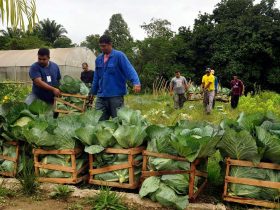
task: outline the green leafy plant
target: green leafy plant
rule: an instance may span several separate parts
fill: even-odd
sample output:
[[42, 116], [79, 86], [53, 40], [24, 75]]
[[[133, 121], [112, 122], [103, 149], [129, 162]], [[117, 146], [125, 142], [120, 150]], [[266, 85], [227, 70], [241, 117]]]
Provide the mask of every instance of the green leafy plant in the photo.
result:
[[21, 160], [22, 162], [22, 170], [18, 175], [17, 177], [21, 184], [23, 193], [27, 195], [31, 195], [35, 193], [37, 191], [38, 187], [37, 179], [35, 173], [34, 168], [34, 164], [33, 159], [29, 158], [24, 155], [23, 155]]
[[88, 199], [88, 203], [92, 205], [92, 210], [128, 210], [128, 207], [126, 207], [123, 201], [124, 198], [116, 192], [115, 191], [111, 191], [111, 189], [107, 187], [102, 187], [97, 195], [92, 198], [90, 198]]
[[51, 198], [59, 199], [63, 199], [64, 200], [68, 199], [73, 191], [74, 190], [69, 187], [70, 186], [64, 185], [59, 185], [55, 187], [53, 191], [50, 195]]

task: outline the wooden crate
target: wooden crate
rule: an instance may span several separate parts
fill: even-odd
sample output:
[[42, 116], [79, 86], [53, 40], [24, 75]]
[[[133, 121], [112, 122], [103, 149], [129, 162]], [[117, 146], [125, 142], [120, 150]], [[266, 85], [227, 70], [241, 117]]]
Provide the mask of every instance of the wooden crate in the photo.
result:
[[0, 171], [0, 175], [6, 176], [9, 177], [15, 177], [17, 172], [19, 156], [19, 146], [20, 148], [19, 142], [15, 141], [7, 141], [2, 144], [11, 145], [12, 145], [16, 147], [16, 157], [12, 157], [3, 155], [0, 155], [0, 159], [5, 160], [11, 161], [14, 162], [14, 171], [12, 172]]
[[71, 104], [71, 103], [66, 101], [59, 97], [55, 97], [55, 108], [54, 112], [56, 112], [66, 114], [68, 114], [74, 111], [61, 110], [57, 108], [58, 104], [58, 102], [63, 103], [63, 104], [72, 108], [80, 112], [84, 112], [86, 110], [87, 96], [85, 96], [78, 94], [70, 94], [62, 93], [61, 96], [68, 97], [73, 97], [84, 100], [83, 101], [83, 105], [81, 107], [74, 105], [76, 104]]
[[277, 164], [267, 163], [262, 162], [257, 165], [256, 165], [252, 162], [248, 161], [236, 160], [228, 158], [226, 160], [226, 168], [225, 183], [224, 188], [223, 199], [226, 201], [239, 203], [244, 204], [254, 205], [269, 208], [280, 208], [280, 203], [276, 203], [268, 201], [242, 197], [228, 195], [228, 184], [231, 183], [248, 185], [253, 186], [263, 187], [275, 189], [280, 189], [280, 182], [265, 181], [256, 179], [246, 178], [242, 178], [234, 177], [230, 176], [230, 166], [251, 167], [263, 169], [279, 170], [280, 172], [280, 165]]
[[[200, 194], [207, 184], [208, 173], [205, 171], [201, 171], [196, 168], [199, 166], [204, 160], [207, 166], [208, 159], [196, 159], [194, 162], [190, 163], [190, 170], [169, 170], [153, 171], [149, 171], [147, 165], [148, 167], [148, 159], [149, 157], [153, 157], [169, 159], [180, 161], [188, 162], [185, 158], [177, 156], [175, 156], [167, 154], [151, 152], [144, 149], [143, 154], [142, 178], [142, 182], [145, 178], [152, 176], [158, 176], [170, 174], [189, 174], [189, 188], [188, 193], [189, 199], [191, 202], [195, 201], [195, 200], [199, 194]], [[198, 177], [203, 177], [204, 179], [203, 183], [201, 185], [196, 192], [194, 191], [195, 187], [195, 179], [196, 175]]]
[[[34, 149], [33, 148], [35, 173], [38, 178], [39, 183], [40, 182], [46, 182], [64, 184], [76, 184], [84, 180], [88, 180], [88, 176], [87, 174], [83, 175], [82, 174], [87, 168], [88, 167], [88, 163], [81, 167], [81, 169], [77, 170], [76, 166], [76, 162], [77, 156], [78, 155], [82, 152], [82, 150], [78, 148], [75, 149], [61, 150], [48, 150], [38, 149]], [[42, 163], [38, 160], [40, 155], [71, 155], [71, 163], [72, 165], [70, 167], [66, 166], [59, 165], [53, 164], [46, 164]], [[68, 178], [58, 178], [40, 177], [39, 172], [40, 168], [60, 171], [72, 173], [72, 177]]]
[[[141, 162], [134, 160], [134, 156], [137, 155], [141, 154], [144, 149], [144, 147], [138, 147], [136, 148], [124, 149], [108, 148], [104, 151], [105, 153], [112, 154], [127, 154], [128, 156], [128, 162], [126, 163], [116, 165], [112, 165], [99, 168], [93, 168], [94, 156], [90, 154], [89, 155], [89, 172], [90, 174], [89, 183], [92, 184], [121, 188], [131, 189], [135, 189], [139, 187], [140, 183], [140, 181], [136, 181], [134, 176], [135, 166], [139, 164]], [[128, 169], [129, 171], [129, 183], [110, 182], [106, 181], [98, 180], [94, 179], [94, 175], [118, 170], [122, 170], [120, 169]]]

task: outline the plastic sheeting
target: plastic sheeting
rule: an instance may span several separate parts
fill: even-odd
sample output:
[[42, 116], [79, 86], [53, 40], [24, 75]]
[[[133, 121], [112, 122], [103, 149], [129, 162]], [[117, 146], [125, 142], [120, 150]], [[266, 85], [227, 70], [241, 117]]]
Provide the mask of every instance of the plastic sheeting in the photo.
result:
[[[37, 55], [38, 49], [34, 49], [30, 50], [18, 50], [0, 51], [0, 81], [9, 80], [17, 81], [30, 82], [30, 79], [28, 73], [30, 67], [33, 63], [37, 61]], [[82, 70], [81, 66], [83, 62], [87, 62], [90, 69], [94, 70], [95, 66], [95, 57], [94, 53], [90, 50], [86, 48], [80, 47], [75, 48], [64, 48], [50, 49], [50, 60], [54, 62], [59, 65], [61, 72], [62, 76], [67, 74], [74, 77], [79, 78]]]

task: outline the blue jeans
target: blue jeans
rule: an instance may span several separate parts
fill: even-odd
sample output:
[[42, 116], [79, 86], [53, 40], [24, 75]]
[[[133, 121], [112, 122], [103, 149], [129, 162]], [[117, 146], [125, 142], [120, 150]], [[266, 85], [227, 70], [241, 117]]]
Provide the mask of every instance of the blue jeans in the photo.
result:
[[109, 120], [111, 116], [113, 118], [117, 117], [117, 110], [123, 106], [124, 106], [124, 100], [123, 96], [117, 96], [115, 97], [97, 97], [96, 102], [95, 109], [98, 110], [102, 111], [103, 113], [100, 119], [100, 121]]
[[30, 93], [25, 100], [25, 102], [28, 106], [29, 105], [34, 101], [38, 99], [38, 98], [34, 93]]

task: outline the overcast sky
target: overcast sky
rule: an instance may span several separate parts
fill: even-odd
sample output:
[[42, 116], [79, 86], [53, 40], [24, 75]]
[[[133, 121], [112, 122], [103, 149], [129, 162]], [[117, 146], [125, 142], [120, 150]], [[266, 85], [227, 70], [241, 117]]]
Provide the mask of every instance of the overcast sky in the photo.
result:
[[[76, 43], [79, 43], [84, 40], [87, 35], [94, 34], [102, 34], [108, 26], [110, 17], [116, 13], [121, 13], [128, 25], [133, 38], [142, 40], [145, 36], [145, 32], [139, 26], [144, 22], [149, 22], [152, 17], [170, 20], [172, 24], [172, 28], [175, 32], [181, 26], [193, 26], [194, 20], [200, 12], [204, 13], [205, 12], [209, 13], [214, 10], [215, 5], [221, 0], [140, 0], [37, 0], [37, 9], [40, 21], [41, 19], [49, 18], [64, 26], [68, 32], [68, 36]], [[278, 0], [277, 7], [280, 7], [280, 0]]]

